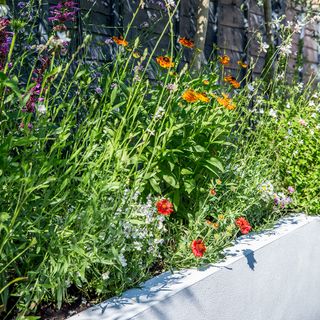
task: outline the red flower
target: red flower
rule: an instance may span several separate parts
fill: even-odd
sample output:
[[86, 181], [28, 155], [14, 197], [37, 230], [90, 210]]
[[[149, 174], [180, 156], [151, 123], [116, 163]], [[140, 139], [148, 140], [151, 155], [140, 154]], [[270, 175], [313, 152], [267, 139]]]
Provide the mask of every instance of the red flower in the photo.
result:
[[193, 253], [196, 257], [202, 257], [205, 251], [206, 251], [206, 247], [203, 241], [204, 240], [198, 239], [192, 242], [191, 246]]
[[170, 215], [174, 210], [173, 211], [173, 206], [171, 202], [169, 200], [165, 199], [160, 199], [156, 204], [157, 209], [159, 214], [166, 215]]
[[248, 234], [252, 228], [250, 224], [244, 217], [241, 217], [235, 220], [235, 222], [236, 224], [239, 228], [242, 234]]

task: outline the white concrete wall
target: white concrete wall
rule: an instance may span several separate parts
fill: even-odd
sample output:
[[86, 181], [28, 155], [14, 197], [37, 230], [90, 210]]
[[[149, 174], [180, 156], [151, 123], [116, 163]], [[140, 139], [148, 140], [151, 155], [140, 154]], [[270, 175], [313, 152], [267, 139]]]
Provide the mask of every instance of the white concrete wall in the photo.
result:
[[225, 261], [202, 270], [184, 270], [174, 274], [166, 273], [147, 281], [142, 288], [127, 291], [122, 297], [109, 300], [72, 317], [72, 320], [170, 320], [301, 320], [320, 320], [320, 218], [301, 216], [283, 219], [275, 228], [260, 234], [244, 236], [239, 239], [234, 247], [226, 250], [228, 256]]

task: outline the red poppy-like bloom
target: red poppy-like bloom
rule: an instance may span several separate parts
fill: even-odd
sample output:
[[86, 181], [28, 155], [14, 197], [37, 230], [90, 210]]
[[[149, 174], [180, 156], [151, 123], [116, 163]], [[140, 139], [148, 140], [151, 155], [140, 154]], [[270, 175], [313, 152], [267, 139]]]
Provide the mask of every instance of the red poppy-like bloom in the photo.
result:
[[156, 204], [157, 210], [159, 214], [165, 215], [169, 215], [174, 211], [173, 209], [173, 205], [169, 200], [165, 199], [160, 199]]
[[210, 189], [210, 193], [212, 196], [216, 196], [216, 190], [214, 189]]
[[204, 254], [206, 250], [206, 247], [203, 241], [204, 240], [198, 239], [197, 240], [193, 240], [191, 246], [193, 254], [197, 257], [203, 257]]
[[250, 224], [244, 217], [240, 217], [235, 220], [235, 223], [239, 228], [242, 234], [248, 234], [252, 228]]

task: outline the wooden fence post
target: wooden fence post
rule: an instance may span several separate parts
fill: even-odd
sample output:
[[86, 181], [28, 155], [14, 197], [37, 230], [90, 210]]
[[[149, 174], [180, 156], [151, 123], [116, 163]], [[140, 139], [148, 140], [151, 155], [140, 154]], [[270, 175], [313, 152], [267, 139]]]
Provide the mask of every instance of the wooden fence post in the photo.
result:
[[206, 59], [204, 54], [204, 50], [206, 38], [208, 24], [209, 10], [210, 0], [198, 0], [197, 20], [196, 29], [195, 39], [194, 39], [196, 50], [195, 48], [194, 54], [192, 60], [192, 68], [196, 71], [200, 69], [202, 64], [206, 62]]

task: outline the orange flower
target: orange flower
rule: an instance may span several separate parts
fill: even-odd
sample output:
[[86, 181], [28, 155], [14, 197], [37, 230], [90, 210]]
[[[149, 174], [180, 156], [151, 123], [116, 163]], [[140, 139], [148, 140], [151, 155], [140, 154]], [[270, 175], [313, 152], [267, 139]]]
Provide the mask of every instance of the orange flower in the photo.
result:
[[227, 82], [233, 81], [231, 80], [236, 78], [232, 77], [234, 76], [228, 75], [224, 77], [224, 81]]
[[199, 99], [199, 94], [194, 91], [195, 90], [189, 89], [187, 90], [182, 94], [182, 98], [186, 101], [190, 103], [193, 103], [198, 101]]
[[216, 196], [216, 192], [215, 189], [212, 189], [211, 188], [210, 193], [212, 196]]
[[230, 81], [230, 84], [236, 89], [240, 88], [240, 83], [236, 80], [232, 80], [234, 81]]
[[193, 41], [188, 39], [184, 37], [181, 37], [178, 41], [179, 43], [185, 47], [190, 48], [194, 48], [194, 43]]
[[217, 222], [213, 222], [212, 219], [213, 221], [212, 217], [208, 217], [210, 218], [206, 220], [206, 223], [214, 229], [217, 230], [219, 227], [219, 223]]
[[156, 58], [157, 63], [163, 68], [170, 69], [168, 68], [174, 67], [174, 63], [173, 63], [171, 58], [166, 56], [160, 56]]
[[217, 222], [213, 223], [212, 222], [212, 226], [216, 231], [219, 227], [219, 223]]
[[231, 98], [229, 98], [229, 96], [223, 93], [223, 97], [216, 97], [216, 99], [220, 105], [224, 107], [229, 110], [234, 110], [236, 107]]
[[236, 62], [238, 63], [238, 65], [243, 68], [246, 69], [248, 66], [248, 64], [244, 63], [244, 62], [240, 60]]
[[117, 44], [125, 47], [128, 46], [128, 42], [124, 39], [123, 38], [122, 36], [118, 37], [114, 36], [112, 38], [115, 43]]
[[210, 100], [205, 93], [197, 93], [198, 97], [199, 100], [206, 103], [210, 102]]
[[220, 57], [219, 56], [219, 60], [222, 65], [229, 65], [230, 61], [230, 57], [228, 55], [224, 55]]
[[206, 80], [206, 79], [201, 82], [205, 85], [209, 85], [209, 80]]
[[234, 88], [238, 89], [240, 87], [240, 83], [232, 76], [230, 75], [228, 75], [224, 77], [224, 81], [230, 83]]

